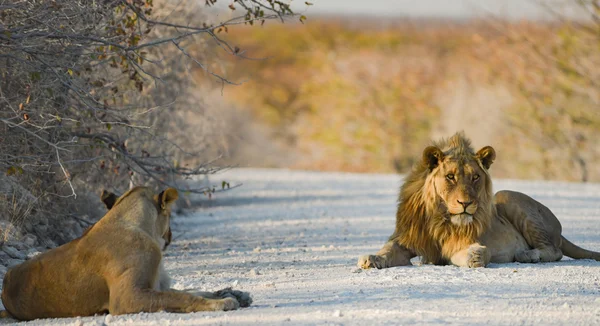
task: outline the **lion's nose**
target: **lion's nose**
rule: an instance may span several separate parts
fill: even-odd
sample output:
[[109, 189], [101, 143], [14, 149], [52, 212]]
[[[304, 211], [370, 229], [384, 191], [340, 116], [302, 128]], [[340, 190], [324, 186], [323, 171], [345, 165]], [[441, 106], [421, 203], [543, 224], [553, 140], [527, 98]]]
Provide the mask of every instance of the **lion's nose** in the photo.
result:
[[470, 206], [473, 202], [474, 201], [466, 201], [462, 202], [459, 200], [456, 201], [464, 207], [464, 209], [465, 209]]

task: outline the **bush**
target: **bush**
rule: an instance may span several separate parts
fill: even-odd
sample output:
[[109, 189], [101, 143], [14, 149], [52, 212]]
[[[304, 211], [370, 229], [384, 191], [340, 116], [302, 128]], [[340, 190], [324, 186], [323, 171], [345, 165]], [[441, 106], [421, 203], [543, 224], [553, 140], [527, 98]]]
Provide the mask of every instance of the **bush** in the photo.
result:
[[[210, 14], [201, 16], [192, 2], [156, 4], [154, 0], [116, 0], [94, 1], [76, 0], [54, 1], [23, 0], [0, 4], [0, 169], [4, 172], [1, 193], [4, 197], [1, 214], [17, 228], [25, 227], [25, 221], [34, 217], [45, 225], [51, 219], [58, 221], [77, 212], [76, 207], [89, 207], [86, 194], [105, 188], [122, 192], [131, 185], [146, 184], [163, 187], [172, 186], [184, 191], [204, 193], [214, 191], [213, 187], [190, 189], [180, 180], [217, 171], [213, 158], [204, 156], [208, 149], [217, 154], [212, 138], [216, 131], [206, 128], [199, 133], [195, 124], [201, 119], [206, 127], [211, 125], [211, 118], [203, 115], [202, 106], [193, 101], [186, 72], [190, 65], [198, 66], [221, 84], [234, 83], [210, 68], [216, 58], [196, 46], [193, 52], [186, 50], [189, 44], [217, 43], [225, 55], [238, 56], [237, 50], [219, 38], [217, 32], [233, 25], [289, 16], [293, 14], [288, 5], [274, 0], [239, 0], [230, 7], [232, 18], [224, 22], [210, 22]], [[208, 0], [206, 7], [216, 6], [218, 0]], [[59, 239], [62, 243], [72, 236], [68, 235]], [[190, 122], [190, 114], [199, 118]], [[191, 24], [195, 21], [206, 21], [201, 24]]]

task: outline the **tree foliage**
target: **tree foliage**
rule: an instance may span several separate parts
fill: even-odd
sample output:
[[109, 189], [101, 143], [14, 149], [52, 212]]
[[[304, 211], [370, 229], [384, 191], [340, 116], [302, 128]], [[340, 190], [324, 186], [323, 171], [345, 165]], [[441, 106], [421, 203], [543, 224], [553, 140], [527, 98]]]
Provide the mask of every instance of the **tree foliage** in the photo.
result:
[[[203, 156], [204, 151], [212, 142], [186, 119], [192, 114], [202, 117], [202, 105], [191, 103], [186, 71], [192, 66], [198, 67], [221, 84], [235, 83], [212, 69], [216, 56], [240, 56], [239, 50], [220, 38], [218, 34], [238, 24], [252, 24], [275, 18], [280, 19], [294, 15], [288, 4], [273, 0], [236, 0], [229, 6], [230, 18], [222, 21], [193, 9], [209, 9], [224, 1], [207, 0], [202, 8], [198, 8], [190, 1], [177, 2], [146, 0], [72, 0], [58, 1], [17, 0], [0, 2], [0, 169], [3, 180], [11, 179], [49, 211], [59, 202], [78, 195], [80, 190], [107, 187], [123, 188], [128, 184], [152, 183], [194, 192], [212, 192], [215, 188], [188, 189], [178, 181], [184, 178], [217, 172], [212, 157]], [[204, 53], [200, 44], [216, 44], [222, 51], [215, 55]], [[196, 44], [194, 51], [187, 50], [190, 44]]]

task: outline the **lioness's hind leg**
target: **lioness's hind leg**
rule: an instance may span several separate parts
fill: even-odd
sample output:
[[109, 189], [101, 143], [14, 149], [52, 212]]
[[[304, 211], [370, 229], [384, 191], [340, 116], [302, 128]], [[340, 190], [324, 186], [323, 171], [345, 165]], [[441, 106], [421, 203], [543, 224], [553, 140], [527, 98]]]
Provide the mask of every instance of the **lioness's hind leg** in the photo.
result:
[[392, 240], [386, 243], [383, 248], [374, 255], [366, 255], [359, 257], [357, 265], [363, 269], [368, 269], [374, 267], [379, 269], [400, 266], [411, 265], [410, 259], [416, 256], [415, 254], [405, 247], [399, 244], [396, 241]]

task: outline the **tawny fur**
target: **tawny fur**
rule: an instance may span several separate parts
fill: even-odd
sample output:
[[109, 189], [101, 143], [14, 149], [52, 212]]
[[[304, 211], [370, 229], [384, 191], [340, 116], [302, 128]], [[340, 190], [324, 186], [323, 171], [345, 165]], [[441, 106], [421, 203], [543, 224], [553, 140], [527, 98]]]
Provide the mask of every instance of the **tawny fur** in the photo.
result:
[[422, 161], [415, 165], [400, 190], [395, 230], [388, 242], [377, 254], [359, 257], [358, 265], [363, 268], [383, 268], [410, 264], [410, 259], [418, 255], [422, 257], [421, 262], [439, 264], [452, 264], [471, 267], [482, 267], [491, 262], [532, 262], [561, 260], [563, 254], [576, 258], [588, 258], [600, 260], [600, 254], [577, 247], [562, 237], [560, 223], [549, 209], [526, 195], [516, 192], [502, 191], [493, 196], [491, 178], [488, 170], [495, 159], [495, 150], [488, 145], [476, 153], [462, 131], [448, 139], [435, 143], [424, 150]]
[[156, 196], [149, 188], [139, 187], [132, 189], [117, 199], [107, 214], [81, 237], [64, 245], [46, 252], [10, 269], [6, 274], [3, 282], [2, 301], [8, 314], [20, 320], [63, 317], [86, 316], [105, 313], [118, 314], [161, 311], [182, 312], [235, 309], [241, 304], [248, 305], [251, 301], [247, 294], [227, 289], [218, 293], [207, 295], [210, 299], [170, 289], [168, 276], [162, 265], [162, 246], [169, 229], [170, 207], [177, 198], [177, 190], [170, 188]]

